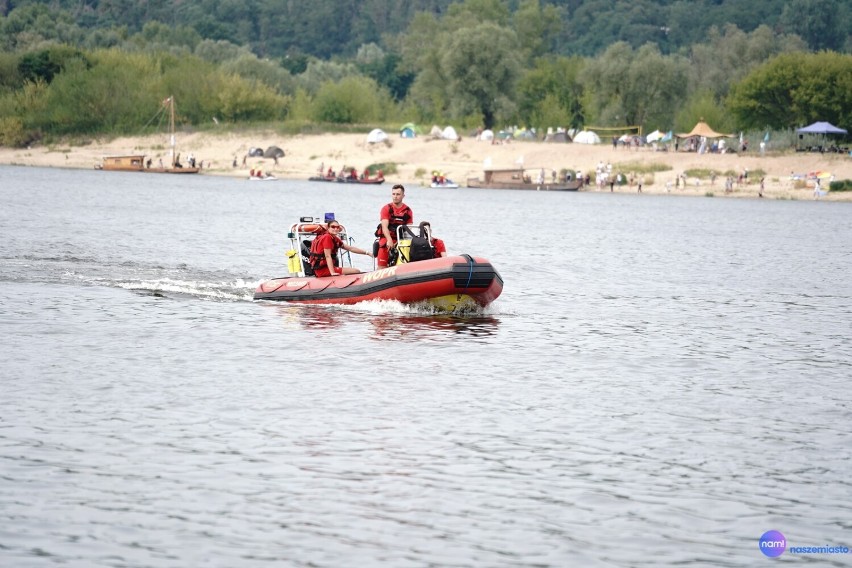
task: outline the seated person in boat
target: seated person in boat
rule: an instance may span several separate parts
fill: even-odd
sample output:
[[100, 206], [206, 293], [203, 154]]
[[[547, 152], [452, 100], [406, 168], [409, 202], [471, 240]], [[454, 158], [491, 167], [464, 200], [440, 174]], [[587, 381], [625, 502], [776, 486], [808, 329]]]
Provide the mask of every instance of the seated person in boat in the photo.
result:
[[330, 178], [334, 178], [335, 177], [335, 173], [331, 167], [329, 167], [327, 172], [326, 177]]
[[349, 178], [352, 179], [357, 180], [358, 178], [357, 170], [353, 167], [352, 169], [351, 167]]
[[323, 277], [344, 274], [353, 274], [361, 272], [357, 267], [339, 267], [339, 252], [341, 248], [357, 254], [364, 254], [372, 257], [371, 252], [348, 245], [341, 240], [338, 236], [341, 226], [335, 219], [328, 223], [328, 230], [315, 238], [311, 245], [310, 254], [310, 263], [316, 277]]
[[444, 241], [434, 237], [431, 231], [431, 226], [428, 221], [424, 221], [419, 224], [421, 238], [422, 237], [427, 237], [433, 250], [433, 258], [447, 257], [447, 253]]

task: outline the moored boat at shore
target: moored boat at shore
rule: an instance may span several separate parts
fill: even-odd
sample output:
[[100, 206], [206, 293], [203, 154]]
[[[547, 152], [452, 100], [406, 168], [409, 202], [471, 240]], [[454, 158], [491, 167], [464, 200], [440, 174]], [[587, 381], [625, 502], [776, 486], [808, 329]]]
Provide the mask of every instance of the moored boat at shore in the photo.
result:
[[535, 168], [531, 169], [527, 168], [518, 167], [503, 169], [485, 169], [483, 178], [469, 178], [466, 185], [471, 188], [496, 189], [521, 189], [547, 191], [578, 191], [583, 185], [582, 179], [578, 179], [570, 172], [559, 181], [548, 182], [543, 169]]
[[166, 109], [169, 114], [170, 164], [164, 165], [162, 159], [158, 159], [158, 163], [155, 167], [151, 158], [146, 160], [146, 155], [107, 156], [103, 158], [102, 163], [95, 166], [95, 169], [107, 171], [122, 171], [154, 173], [192, 174], [200, 172], [200, 168], [194, 165], [195, 159], [191, 158], [188, 165], [181, 164], [179, 160], [180, 156], [177, 152], [175, 130], [175, 112], [174, 97], [170, 96], [162, 102], [162, 108], [158, 113]]
[[271, 279], [263, 282], [256, 289], [253, 299], [313, 304], [351, 304], [374, 300], [394, 300], [404, 304], [426, 303], [440, 310], [451, 311], [487, 306], [501, 294], [503, 286], [502, 277], [487, 259], [465, 255], [417, 259], [413, 240], [422, 239], [428, 243], [428, 239], [413, 234], [412, 229], [404, 228], [412, 238], [400, 240], [400, 262], [388, 267], [361, 273], [320, 277], [312, 276], [308, 256], [311, 239], [325, 232], [325, 225], [309, 217], [292, 226], [289, 235], [293, 248], [287, 253], [290, 276]]

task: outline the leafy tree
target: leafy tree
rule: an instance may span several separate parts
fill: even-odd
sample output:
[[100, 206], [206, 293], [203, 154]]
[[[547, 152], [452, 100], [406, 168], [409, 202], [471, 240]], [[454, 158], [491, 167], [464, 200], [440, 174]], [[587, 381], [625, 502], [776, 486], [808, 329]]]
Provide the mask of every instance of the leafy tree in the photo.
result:
[[750, 33], [745, 33], [733, 24], [727, 24], [722, 32], [714, 27], [709, 30], [707, 42], [693, 45], [690, 54], [691, 65], [689, 73], [690, 90], [698, 92], [712, 92], [719, 100], [726, 95], [731, 84], [740, 80], [758, 66], [779, 53], [801, 51], [806, 50], [806, 44], [797, 36], [793, 36], [776, 34], [766, 26], [761, 26]]
[[446, 14], [442, 19], [442, 25], [452, 33], [479, 23], [490, 22], [501, 27], [509, 27], [511, 23], [511, 13], [504, 1], [498, 0], [466, 0], [461, 3], [453, 3], [448, 6]]
[[19, 61], [18, 70], [24, 80], [34, 81], [39, 79], [49, 84], [59, 72], [75, 62], [80, 62], [85, 67], [89, 67], [90, 63], [82, 51], [68, 46], [52, 46], [46, 49], [24, 54]]
[[289, 71], [293, 75], [298, 75], [304, 73], [308, 66], [310, 59], [308, 56], [303, 53], [293, 52], [284, 55], [279, 61], [279, 62], [284, 69]]
[[315, 121], [342, 124], [369, 123], [380, 119], [387, 108], [388, 98], [372, 80], [360, 77], [348, 77], [336, 83], [330, 81], [325, 83], [320, 87], [313, 104], [314, 113], [313, 117]]
[[201, 42], [202, 38], [194, 29], [185, 26], [171, 27], [165, 24], [158, 22], [149, 22], [143, 26], [142, 31], [132, 36], [131, 41], [140, 48], [146, 47], [160, 49], [176, 46], [183, 47], [191, 51]]
[[237, 58], [224, 62], [220, 67], [222, 71], [247, 79], [251, 83], [262, 83], [280, 94], [291, 94], [295, 92], [297, 82], [287, 70], [283, 69], [275, 63], [268, 60], [262, 60], [250, 53]]
[[194, 54], [206, 61], [216, 64], [220, 64], [226, 61], [239, 59], [252, 53], [247, 47], [235, 44], [226, 40], [217, 40], [205, 39], [198, 43], [194, 49]]
[[843, 55], [831, 52], [822, 52], [815, 54], [783, 54], [756, 69], [731, 89], [728, 106], [737, 118], [740, 126], [744, 128], [760, 128], [769, 127], [779, 129], [807, 124], [817, 120], [828, 121], [838, 125], [852, 125], [852, 55]]
[[541, 126], [562, 126], [579, 127], [585, 122], [582, 110], [583, 88], [579, 76], [585, 61], [578, 57], [557, 57], [538, 60], [535, 68], [524, 74], [518, 83], [517, 96], [520, 123]]
[[841, 10], [840, 3], [835, 0], [792, 0], [785, 5], [779, 22], [785, 29], [802, 37], [812, 50], [841, 50], [847, 35], [849, 3], [844, 1], [846, 10]]
[[85, 37], [83, 30], [78, 26], [67, 12], [38, 3], [34, 3], [13, 9], [6, 18], [0, 18], [0, 45], [3, 51], [27, 50], [42, 47], [48, 42], [65, 43], [71, 45], [80, 45]]
[[473, 112], [481, 114], [485, 128], [492, 128], [500, 115], [506, 115], [514, 110], [514, 105], [507, 94], [514, 92], [515, 83], [521, 71], [515, 32], [486, 21], [473, 28], [467, 28], [463, 34], [458, 34], [447, 44], [442, 56], [442, 67], [447, 78], [447, 89], [456, 110], [456, 116]]
[[514, 27], [522, 47], [525, 51], [529, 59], [536, 58], [552, 51], [562, 27], [562, 17], [559, 9], [551, 5], [541, 6], [539, 0], [523, 0], [513, 16]]
[[[704, 121], [716, 131], [722, 133], [730, 133], [736, 131], [736, 125], [731, 115], [724, 106], [718, 100], [714, 93], [707, 91], [694, 93], [687, 99], [675, 116], [674, 127], [677, 132], [689, 132], [698, 121]], [[649, 125], [665, 129], [671, 128], [671, 123]]]
[[358, 71], [354, 64], [317, 60], [311, 60], [306, 69], [298, 78], [298, 85], [304, 88], [310, 93], [317, 93], [326, 83], [331, 82], [335, 83], [341, 81], [345, 78], [358, 75]]
[[618, 42], [609, 48], [599, 57], [592, 60], [586, 65], [582, 77], [586, 82], [585, 108], [591, 119], [604, 125], [664, 125], [670, 123], [673, 110], [686, 93], [687, 62], [679, 56], [663, 56], [655, 45], [649, 43], [635, 51], [625, 42]]
[[363, 74], [373, 79], [381, 86], [387, 89], [396, 102], [405, 98], [415, 77], [413, 73], [405, 73], [399, 68], [401, 60], [400, 56], [396, 54], [386, 54], [374, 44], [368, 44], [376, 47], [380, 51], [369, 57], [362, 57], [362, 53], [359, 49], [358, 66]]
[[21, 86], [23, 78], [19, 70], [19, 56], [11, 53], [0, 53], [0, 93], [7, 91], [11, 91]]

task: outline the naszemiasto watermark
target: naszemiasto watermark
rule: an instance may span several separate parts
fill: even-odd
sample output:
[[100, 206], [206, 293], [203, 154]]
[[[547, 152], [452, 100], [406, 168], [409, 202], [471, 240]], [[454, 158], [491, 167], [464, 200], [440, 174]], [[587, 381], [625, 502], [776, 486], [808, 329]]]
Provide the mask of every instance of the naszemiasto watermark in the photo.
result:
[[772, 558], [781, 556], [786, 551], [790, 554], [849, 554], [850, 549], [846, 546], [836, 545], [814, 546], [788, 546], [788, 542], [786, 538], [780, 531], [775, 530], [771, 530], [764, 533], [759, 540], [759, 547], [761, 552], [766, 556]]

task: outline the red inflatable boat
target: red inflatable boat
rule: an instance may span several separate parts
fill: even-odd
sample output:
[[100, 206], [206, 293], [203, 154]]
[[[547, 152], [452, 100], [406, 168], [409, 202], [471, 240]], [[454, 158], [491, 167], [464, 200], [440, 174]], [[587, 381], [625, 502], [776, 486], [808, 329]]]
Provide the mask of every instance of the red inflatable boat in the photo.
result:
[[494, 301], [502, 293], [503, 283], [501, 276], [488, 260], [468, 255], [452, 256], [405, 262], [405, 254], [401, 255], [403, 261], [389, 267], [367, 272], [318, 278], [306, 275], [310, 270], [303, 255], [296, 252], [297, 245], [303, 254], [311, 241], [302, 237], [316, 236], [324, 230], [324, 225], [314, 222], [304, 222], [307, 218], [292, 226], [289, 236], [295, 247], [288, 252], [288, 265], [292, 275], [262, 282], [255, 291], [254, 299], [316, 304], [351, 304], [373, 300], [393, 300], [407, 304], [426, 302], [442, 310], [454, 311], [478, 306], [483, 307]]

